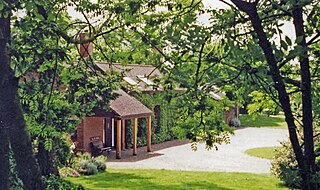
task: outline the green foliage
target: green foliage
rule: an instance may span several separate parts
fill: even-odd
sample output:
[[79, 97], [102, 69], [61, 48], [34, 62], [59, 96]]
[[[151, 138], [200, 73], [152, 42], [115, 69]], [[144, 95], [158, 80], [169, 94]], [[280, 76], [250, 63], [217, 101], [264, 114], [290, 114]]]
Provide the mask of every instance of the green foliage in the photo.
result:
[[76, 165], [76, 170], [79, 171], [80, 174], [89, 175], [94, 175], [98, 173], [98, 171], [97, 167], [94, 163], [89, 160], [83, 160], [79, 161]]
[[262, 92], [258, 91], [254, 91], [249, 94], [249, 97], [252, 97], [251, 102], [247, 107], [249, 115], [250, 114], [255, 114], [266, 113], [268, 116], [272, 114], [272, 115], [276, 115], [279, 111], [280, 108], [279, 107], [268, 95]]
[[87, 153], [80, 154], [82, 153], [77, 153], [76, 157], [73, 158], [72, 163], [72, 168], [74, 169], [81, 174], [88, 175], [94, 175], [98, 173], [99, 172], [104, 172], [106, 168], [106, 162], [107, 158], [106, 157], [102, 155], [97, 157], [92, 157], [91, 154], [86, 152]]
[[[152, 144], [156, 144], [177, 138], [177, 134], [175, 133], [174, 128], [176, 125], [176, 120], [177, 114], [174, 102], [168, 102], [166, 99], [167, 95], [165, 92], [163, 93], [147, 94], [139, 93], [134, 96], [151, 110], [154, 110], [155, 106], [159, 106], [159, 115], [156, 119], [153, 113], [152, 117]], [[147, 123], [146, 119], [141, 118], [138, 122], [138, 135], [137, 146], [145, 146], [147, 143]], [[133, 122], [130, 122], [130, 127], [128, 128], [127, 139], [132, 139]], [[131, 140], [128, 144], [129, 147], [133, 146]]]
[[276, 153], [273, 161], [272, 162], [271, 172], [276, 176], [282, 180], [286, 186], [293, 188], [300, 188], [301, 186], [301, 178], [299, 175], [298, 169], [297, 162], [295, 158], [291, 144], [288, 142], [282, 142], [282, 147], [276, 150]]
[[16, 162], [14, 158], [13, 159], [13, 154], [11, 150], [9, 152], [9, 170], [10, 168], [9, 175], [9, 186], [10, 190], [23, 190], [23, 183], [19, 177], [18, 176], [18, 172], [16, 168]]
[[[276, 149], [274, 158], [272, 161], [271, 166], [271, 170], [272, 174], [279, 178], [282, 182], [283, 181], [286, 186], [295, 189], [300, 189], [302, 184], [302, 179], [299, 173], [299, 170], [297, 162], [291, 145], [290, 142], [282, 142], [281, 147]], [[318, 156], [316, 159], [316, 169], [315, 174], [312, 175], [312, 179], [315, 184], [319, 186], [320, 184], [319, 178], [320, 172], [320, 160]], [[315, 152], [318, 152], [318, 147], [320, 147], [320, 140], [317, 136], [315, 139], [315, 148], [316, 146]]]
[[61, 167], [63, 168], [59, 169], [59, 174], [63, 177], [79, 177], [80, 175], [75, 169], [68, 167]]
[[[79, 62], [75, 65], [64, 66], [59, 64], [57, 68], [45, 68], [39, 72], [39, 78], [28, 80], [20, 84], [19, 90], [23, 107], [25, 114], [25, 119], [30, 133], [31, 133], [34, 144], [43, 143], [46, 150], [52, 153], [56, 166], [66, 165], [71, 156], [69, 148], [70, 144], [66, 143], [67, 140], [63, 137], [67, 133], [73, 133], [77, 124], [79, 123], [81, 118], [86, 115], [90, 115], [93, 108], [96, 107], [106, 108], [111, 100], [116, 98], [115, 94], [111, 93], [118, 87], [119, 75], [111, 73], [97, 74], [97, 72], [88, 70], [84, 63]], [[57, 77], [53, 85], [51, 77]], [[54, 75], [52, 72], [56, 72]]]
[[96, 165], [99, 172], [104, 172], [106, 169], [106, 165], [107, 157], [102, 155], [99, 156], [94, 158], [93, 163]]
[[190, 94], [187, 94], [178, 98], [177, 102], [177, 106], [179, 113], [178, 121], [177, 124], [179, 132], [182, 137], [190, 139], [191, 142], [196, 143], [206, 143], [206, 148], [210, 149], [214, 148], [217, 149], [217, 145], [224, 143], [229, 143], [229, 135], [233, 134], [233, 129], [226, 125], [225, 120], [225, 111], [232, 103], [227, 99], [223, 98], [218, 101], [211, 96], [209, 91], [196, 90]]
[[[9, 48], [12, 59], [12, 66], [17, 77], [25, 76], [35, 71], [40, 73], [39, 80], [31, 80], [21, 84], [20, 94], [26, 121], [34, 143], [42, 143], [47, 151], [53, 152], [59, 149], [62, 133], [72, 131], [82, 116], [89, 114], [94, 106], [107, 106], [109, 101], [115, 97], [111, 93], [117, 80], [112, 77], [100, 81], [101, 72], [97, 76], [91, 72], [90, 58], [81, 59], [79, 64], [75, 63], [77, 52], [69, 47], [80, 32], [87, 28], [91, 37], [104, 33], [95, 44], [101, 51], [93, 55], [95, 60], [102, 59], [111, 62], [139, 63], [148, 62], [158, 66], [168, 74], [163, 83], [164, 88], [171, 90], [177, 86], [185, 88], [187, 97], [177, 98], [176, 102], [178, 115], [174, 115], [179, 122], [168, 122], [174, 129], [195, 142], [199, 139], [208, 143], [209, 148], [222, 141], [218, 135], [224, 135], [223, 131], [230, 130], [223, 123], [222, 111], [228, 107], [214, 100], [208, 95], [212, 89], [202, 89], [207, 85], [215, 84], [225, 90], [229, 99], [242, 103], [248, 100], [246, 95], [257, 87], [266, 93], [275, 95], [266, 61], [255, 34], [251, 35], [253, 26], [248, 23], [248, 17], [236, 9], [225, 9], [217, 10], [204, 7], [201, 1], [170, 1], [138, 0], [118, 1], [100, 0], [97, 4], [87, 0], [75, 1], [60, 0], [56, 2], [40, 0], [34, 1], [22, 1], [9, 3], [0, 2], [1, 17], [6, 18], [12, 12], [26, 11], [26, 15], [20, 18], [12, 16], [12, 43]], [[269, 40], [279, 39], [280, 44], [272, 40], [270, 44], [283, 79], [289, 79], [286, 85], [288, 92], [300, 91], [299, 86], [291, 83], [299, 78], [300, 65], [288, 64], [297, 57], [307, 55], [313, 58], [310, 65], [314, 81], [318, 81], [319, 45], [318, 41], [319, 21], [319, 5], [317, 1], [287, 1], [279, 3], [275, 1], [268, 3], [260, 1], [258, 5], [258, 13]], [[295, 42], [290, 38], [283, 35], [282, 26], [284, 21], [291, 20], [293, 10], [301, 5], [306, 16], [304, 29], [308, 40], [307, 47], [302, 47], [301, 42], [305, 39], [301, 36], [297, 36]], [[71, 4], [78, 11], [86, 16], [86, 22], [71, 19], [65, 8]], [[168, 127], [163, 127], [159, 136], [153, 135], [156, 141], [174, 137]], [[202, 13], [211, 16], [209, 26], [205, 26], [196, 21]], [[252, 106], [253, 112], [265, 109], [264, 105], [270, 106], [268, 100], [263, 104]], [[301, 103], [291, 105], [299, 116]], [[99, 20], [99, 24], [92, 24], [89, 20]], [[56, 90], [61, 84], [65, 86], [64, 90]], [[317, 122], [319, 110], [314, 109]], [[300, 100], [303, 96], [298, 96], [290, 98]], [[318, 93], [314, 91], [314, 99], [317, 100]], [[61, 63], [67, 63], [70, 67], [66, 67]], [[145, 130], [139, 133], [144, 137]], [[68, 157], [64, 153], [61, 157]], [[159, 7], [165, 10], [159, 11]]]
[[74, 155], [73, 151], [71, 147], [73, 143], [71, 139], [71, 135], [67, 133], [63, 133], [61, 137], [61, 141], [58, 141], [57, 143], [58, 150], [54, 150], [57, 152], [55, 152], [57, 161], [56, 163], [58, 167], [61, 167], [70, 165], [70, 161]]
[[73, 158], [73, 163], [79, 162], [81, 160], [91, 160], [92, 158], [91, 154], [88, 152], [81, 153], [79, 152], [75, 155], [77, 156]]
[[58, 190], [84, 190], [84, 187], [81, 185], [77, 185], [70, 182], [64, 179], [57, 176], [51, 175], [49, 177], [45, 179], [46, 190], [53, 190], [51, 189]]

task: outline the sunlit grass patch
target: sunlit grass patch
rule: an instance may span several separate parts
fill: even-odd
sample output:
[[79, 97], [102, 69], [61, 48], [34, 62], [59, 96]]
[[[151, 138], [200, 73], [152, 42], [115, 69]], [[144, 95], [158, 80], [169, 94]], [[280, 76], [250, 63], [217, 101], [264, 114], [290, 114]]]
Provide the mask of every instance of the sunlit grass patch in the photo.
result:
[[150, 190], [148, 189], [156, 190], [171, 189], [169, 190], [198, 189], [223, 190], [257, 190], [255, 189], [264, 190], [275, 190], [288, 189], [281, 185], [281, 182], [276, 178], [270, 175], [262, 174], [236, 173], [212, 172], [201, 172], [181, 171], [159, 170], [143, 170], [121, 169], [107, 169], [107, 173], [101, 173], [97, 175], [89, 176], [84, 176], [77, 178], [66, 178], [74, 183], [83, 185], [87, 190], [103, 190], [107, 189], [124, 190]]
[[283, 128], [287, 128], [287, 125], [285, 121], [284, 115], [272, 115], [268, 117], [269, 116], [263, 115], [255, 115], [241, 114], [240, 116], [241, 126], [250, 127], [264, 127]]
[[257, 147], [259, 148], [254, 148], [246, 150], [245, 153], [250, 155], [252, 156], [268, 159], [272, 159], [274, 157], [275, 153], [275, 149], [280, 148], [278, 147]]

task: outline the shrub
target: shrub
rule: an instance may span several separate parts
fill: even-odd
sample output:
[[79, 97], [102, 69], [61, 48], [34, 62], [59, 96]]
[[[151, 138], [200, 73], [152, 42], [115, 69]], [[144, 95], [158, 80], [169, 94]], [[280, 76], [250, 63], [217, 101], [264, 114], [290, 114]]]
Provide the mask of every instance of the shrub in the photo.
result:
[[[298, 165], [290, 142], [282, 142], [282, 147], [275, 150], [275, 156], [271, 164], [271, 172], [282, 181], [284, 182], [284, 185], [290, 188], [296, 189], [300, 189], [302, 180], [299, 174]], [[320, 184], [320, 171], [319, 173], [320, 168], [320, 164], [319, 160], [316, 160], [316, 166], [317, 170], [315, 176], [314, 174], [313, 179], [318, 185], [319, 186]], [[316, 141], [315, 139], [315, 147], [319, 146], [320, 142], [318, 138]], [[316, 151], [317, 153], [317, 148]]]
[[76, 157], [74, 158], [73, 159], [73, 163], [72, 165], [74, 170], [75, 170], [81, 174], [88, 175], [93, 175], [98, 173], [99, 172], [104, 172], [106, 168], [106, 162], [107, 158], [105, 156], [101, 155], [97, 157], [92, 157], [90, 153], [82, 153], [84, 154], [78, 153]]
[[64, 133], [63, 135], [62, 133], [61, 139], [58, 140], [54, 151], [56, 155], [55, 163], [58, 167], [62, 167], [68, 165], [73, 155], [70, 148], [72, 143], [71, 139], [70, 134]]
[[80, 175], [75, 169], [68, 167], [64, 167], [60, 169], [59, 170], [59, 174], [64, 177], [79, 177]]
[[91, 154], [89, 152], [86, 152], [82, 153], [77, 153], [77, 155], [76, 155], [78, 159], [83, 160], [91, 160], [92, 158]]
[[68, 181], [57, 176], [51, 175], [46, 179], [45, 180], [46, 190], [79, 190], [84, 190], [84, 188], [80, 185], [76, 185]]
[[292, 188], [300, 188], [301, 178], [298, 174], [298, 167], [292, 147], [290, 143], [291, 142], [282, 142], [282, 147], [275, 150], [275, 156], [271, 164], [271, 172], [277, 177], [284, 182], [285, 185]]
[[106, 169], [106, 162], [107, 158], [105, 156], [101, 155], [102, 156], [95, 157], [93, 161], [93, 162], [96, 166], [99, 172], [104, 172]]
[[80, 174], [89, 175], [93, 175], [98, 173], [98, 170], [96, 165], [90, 160], [82, 160], [76, 164], [76, 169]]

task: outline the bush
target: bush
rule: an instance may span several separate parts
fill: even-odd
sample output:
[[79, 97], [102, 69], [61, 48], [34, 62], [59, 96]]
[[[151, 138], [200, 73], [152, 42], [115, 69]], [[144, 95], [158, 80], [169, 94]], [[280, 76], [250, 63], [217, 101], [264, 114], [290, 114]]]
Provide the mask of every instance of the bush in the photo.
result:
[[75, 169], [68, 167], [64, 167], [60, 169], [59, 170], [59, 174], [64, 177], [79, 177], [80, 175]]
[[94, 163], [89, 160], [82, 160], [76, 164], [76, 169], [80, 174], [89, 175], [93, 175], [98, 173], [98, 171], [97, 167]]
[[45, 182], [46, 190], [79, 190], [84, 190], [84, 188], [80, 185], [76, 185], [68, 181], [57, 176], [51, 175], [45, 180]]
[[[290, 142], [282, 142], [282, 147], [275, 150], [275, 156], [271, 164], [271, 172], [282, 181], [284, 182], [284, 185], [290, 188], [296, 189], [300, 189], [301, 187], [302, 179], [299, 174], [298, 165]], [[320, 168], [320, 164], [319, 160], [316, 160], [316, 164], [317, 172], [313, 177], [313, 179], [318, 185], [319, 186], [320, 184], [320, 171], [319, 173]], [[316, 148], [319, 144], [320, 140], [315, 140], [315, 146]], [[317, 153], [317, 148], [316, 151]]]
[[102, 156], [95, 157], [93, 161], [93, 162], [96, 166], [99, 172], [104, 172], [106, 169], [106, 162], [107, 158], [105, 156], [101, 155]]
[[74, 169], [81, 174], [88, 175], [93, 175], [98, 173], [99, 172], [104, 172], [106, 168], [106, 162], [107, 158], [103, 155], [93, 158], [90, 153], [82, 153], [84, 154], [78, 153], [76, 157], [73, 160], [73, 169]]
[[277, 177], [284, 182], [284, 184], [288, 187], [295, 188], [299, 188], [301, 183], [301, 178], [298, 173], [298, 167], [292, 147], [290, 143], [291, 142], [282, 142], [282, 147], [275, 150], [275, 156], [271, 164], [271, 172]]
[[55, 164], [59, 167], [67, 166], [69, 163], [73, 155], [73, 150], [70, 148], [72, 144], [71, 135], [67, 133], [63, 133], [65, 134], [62, 134], [61, 139], [58, 140], [55, 149], [56, 158], [55, 160]]

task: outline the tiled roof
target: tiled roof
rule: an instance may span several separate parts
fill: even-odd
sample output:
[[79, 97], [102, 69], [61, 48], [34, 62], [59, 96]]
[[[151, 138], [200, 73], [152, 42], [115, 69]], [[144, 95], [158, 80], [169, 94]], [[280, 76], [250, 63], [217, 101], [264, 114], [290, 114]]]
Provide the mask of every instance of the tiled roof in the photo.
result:
[[127, 77], [131, 77], [133, 78], [139, 75], [144, 75], [152, 77], [155, 76], [161, 77], [162, 75], [159, 70], [155, 67], [151, 65], [134, 64], [130, 64], [124, 65], [116, 63], [99, 62], [95, 62], [95, 63], [98, 67], [104, 71], [111, 70], [111, 69], [115, 70], [119, 72], [125, 72]]
[[150, 109], [149, 109], [139, 101], [135, 98], [129, 95], [125, 92], [122, 90], [117, 90], [116, 93], [118, 93], [120, 96], [118, 98], [111, 102], [110, 107], [119, 117], [124, 118], [141, 117], [145, 117], [151, 114], [152, 113]]
[[155, 67], [150, 65], [132, 64], [123, 65], [115, 63], [97, 62], [95, 62], [96, 66], [103, 71], [113, 70], [124, 73], [124, 81], [125, 81], [132, 85], [136, 83], [136, 84], [140, 91], [151, 91], [160, 90], [162, 89], [154, 84], [153, 84], [152, 80], [155, 78], [159, 78], [163, 77], [159, 70]]

